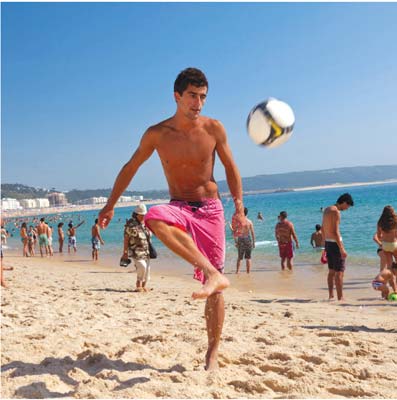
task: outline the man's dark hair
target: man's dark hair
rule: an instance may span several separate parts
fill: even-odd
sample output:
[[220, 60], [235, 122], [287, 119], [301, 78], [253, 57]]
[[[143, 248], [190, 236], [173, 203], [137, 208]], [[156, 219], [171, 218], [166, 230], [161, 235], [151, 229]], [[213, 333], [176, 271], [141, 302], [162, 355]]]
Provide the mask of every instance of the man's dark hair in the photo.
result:
[[346, 203], [351, 206], [354, 206], [354, 202], [352, 196], [348, 193], [343, 193], [337, 200], [337, 204], [341, 204]]
[[246, 207], [244, 207], [244, 215], [246, 216], [248, 213], [248, 208]]
[[316, 231], [322, 230], [321, 229], [321, 225], [317, 224], [316, 225], [315, 227]]
[[40, 220], [40, 222], [44, 222], [45, 220], [45, 218], [43, 216]]
[[99, 218], [95, 219], [95, 224], [99, 223], [98, 222], [98, 219]]
[[279, 215], [280, 217], [284, 219], [287, 218], [287, 212], [285, 211], [281, 211]]
[[174, 86], [174, 92], [180, 93], [181, 97], [183, 93], [187, 88], [189, 84], [197, 87], [201, 87], [205, 86], [208, 90], [208, 82], [206, 77], [202, 71], [196, 68], [187, 68], [180, 72], [175, 81]]

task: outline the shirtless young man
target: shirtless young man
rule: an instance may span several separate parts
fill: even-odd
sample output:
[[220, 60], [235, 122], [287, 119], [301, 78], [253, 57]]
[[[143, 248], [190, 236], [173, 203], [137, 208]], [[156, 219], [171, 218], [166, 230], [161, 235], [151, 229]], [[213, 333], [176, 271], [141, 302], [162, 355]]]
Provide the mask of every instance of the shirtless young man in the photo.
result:
[[39, 223], [36, 228], [37, 233], [39, 241], [39, 245], [41, 257], [43, 257], [43, 246], [47, 255], [48, 255], [48, 226], [45, 222], [45, 218], [41, 218]]
[[206, 370], [212, 370], [218, 367], [218, 351], [224, 319], [224, 302], [222, 290], [229, 286], [229, 281], [223, 274], [225, 251], [225, 223], [223, 210], [213, 172], [216, 153], [225, 167], [227, 181], [234, 200], [236, 218], [241, 220], [242, 227], [246, 224], [243, 210], [241, 177], [232, 156], [224, 127], [219, 121], [199, 115], [206, 101], [208, 85], [205, 75], [199, 69], [189, 68], [179, 74], [174, 85], [174, 97], [177, 109], [172, 117], [151, 127], [145, 132], [137, 149], [130, 160], [124, 165], [116, 179], [112, 192], [106, 205], [99, 214], [99, 223], [102, 228], [106, 227], [114, 215], [114, 207], [117, 200], [125, 190], [141, 165], [157, 150], [168, 183], [171, 200], [169, 204], [151, 207], [145, 218], [145, 223], [163, 243], [175, 253], [195, 267], [195, 278], [203, 282], [203, 287], [191, 295], [195, 299], [206, 299], [205, 315], [207, 327], [208, 345], [206, 356]]
[[323, 213], [322, 228], [323, 238], [325, 241], [325, 248], [327, 256], [329, 272], [327, 282], [328, 282], [329, 296], [330, 300], [334, 299], [334, 286], [335, 284], [338, 300], [344, 300], [343, 295], [343, 280], [345, 268], [345, 260], [347, 256], [339, 229], [340, 221], [340, 212], [348, 209], [349, 207], [354, 205], [354, 201], [349, 193], [345, 193], [339, 197], [335, 205], [330, 206], [325, 209]]
[[279, 251], [279, 255], [281, 259], [281, 269], [285, 271], [285, 261], [287, 261], [287, 265], [288, 269], [292, 271], [293, 267], [293, 263], [294, 251], [293, 244], [292, 240], [294, 240], [297, 248], [299, 248], [298, 238], [295, 232], [294, 226], [292, 222], [287, 220], [287, 211], [281, 211], [279, 217], [279, 221], [275, 227], [275, 236], [278, 243]]
[[[249, 275], [251, 267], [251, 252], [254, 247], [255, 249], [255, 234], [253, 225], [252, 221], [246, 218], [246, 226], [242, 227], [235, 225], [234, 219], [231, 225], [236, 246], [238, 250], [238, 255], [236, 267], [236, 274], [239, 274], [240, 267], [242, 258], [246, 258], [246, 271]], [[248, 210], [245, 206], [244, 211], [245, 217], [248, 213]]]
[[91, 231], [92, 254], [92, 256], [93, 261], [98, 261], [98, 253], [100, 248], [100, 244], [104, 245], [104, 242], [100, 234], [100, 227], [98, 223], [98, 219], [95, 219], [95, 224], [92, 226]]
[[313, 248], [322, 248], [324, 247], [323, 236], [321, 230], [321, 225], [317, 224], [316, 223], [315, 230], [316, 228], [315, 232], [313, 232], [311, 236], [310, 243], [311, 244]]

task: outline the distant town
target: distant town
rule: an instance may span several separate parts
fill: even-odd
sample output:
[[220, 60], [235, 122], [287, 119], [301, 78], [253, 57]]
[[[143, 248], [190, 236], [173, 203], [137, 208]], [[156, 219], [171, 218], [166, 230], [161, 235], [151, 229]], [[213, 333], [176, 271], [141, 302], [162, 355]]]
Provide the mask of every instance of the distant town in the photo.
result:
[[[60, 192], [53, 192], [48, 194], [45, 198], [28, 198], [24, 199], [4, 198], [1, 201], [1, 207], [3, 211], [31, 209], [40, 209], [54, 207], [69, 207], [73, 203], [69, 203], [65, 194]], [[73, 205], [95, 205], [107, 203], [108, 198], [102, 196], [100, 197], [93, 197], [77, 201]], [[144, 197], [141, 195], [137, 196], [121, 196], [118, 201], [120, 203], [124, 203], [136, 201], [143, 201]]]

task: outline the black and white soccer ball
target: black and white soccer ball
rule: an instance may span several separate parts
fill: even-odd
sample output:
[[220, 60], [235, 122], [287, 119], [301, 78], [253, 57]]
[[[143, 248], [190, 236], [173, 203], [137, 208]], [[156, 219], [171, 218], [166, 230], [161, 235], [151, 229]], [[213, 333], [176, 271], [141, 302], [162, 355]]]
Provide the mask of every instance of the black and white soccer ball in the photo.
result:
[[250, 137], [256, 144], [271, 148], [279, 146], [289, 140], [293, 132], [295, 117], [292, 108], [286, 103], [274, 98], [269, 98], [269, 99], [256, 105], [251, 111], [247, 120], [247, 130]]

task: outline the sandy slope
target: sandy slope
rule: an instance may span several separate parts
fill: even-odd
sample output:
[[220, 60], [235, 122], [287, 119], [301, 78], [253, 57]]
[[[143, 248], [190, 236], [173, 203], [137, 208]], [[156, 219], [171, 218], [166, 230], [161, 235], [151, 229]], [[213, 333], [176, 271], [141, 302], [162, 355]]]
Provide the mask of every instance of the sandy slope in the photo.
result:
[[281, 398], [396, 397], [397, 367], [397, 303], [385, 303], [370, 295], [365, 301], [340, 304], [308, 300], [309, 294], [295, 299], [256, 293], [242, 292], [232, 288], [225, 293], [227, 311], [220, 357], [221, 369], [213, 374], [203, 371], [203, 359], [206, 347], [206, 334], [203, 314], [204, 302], [190, 300], [190, 294], [198, 285], [191, 280], [153, 275], [150, 293], [133, 293], [135, 275], [124, 269], [100, 267], [84, 260], [67, 262], [9, 257], [6, 263], [14, 265], [15, 270], [5, 273], [10, 287], [2, 292], [2, 398], [42, 398], [59, 397], [94, 398], [152, 398], [157, 397], [190, 398]]

